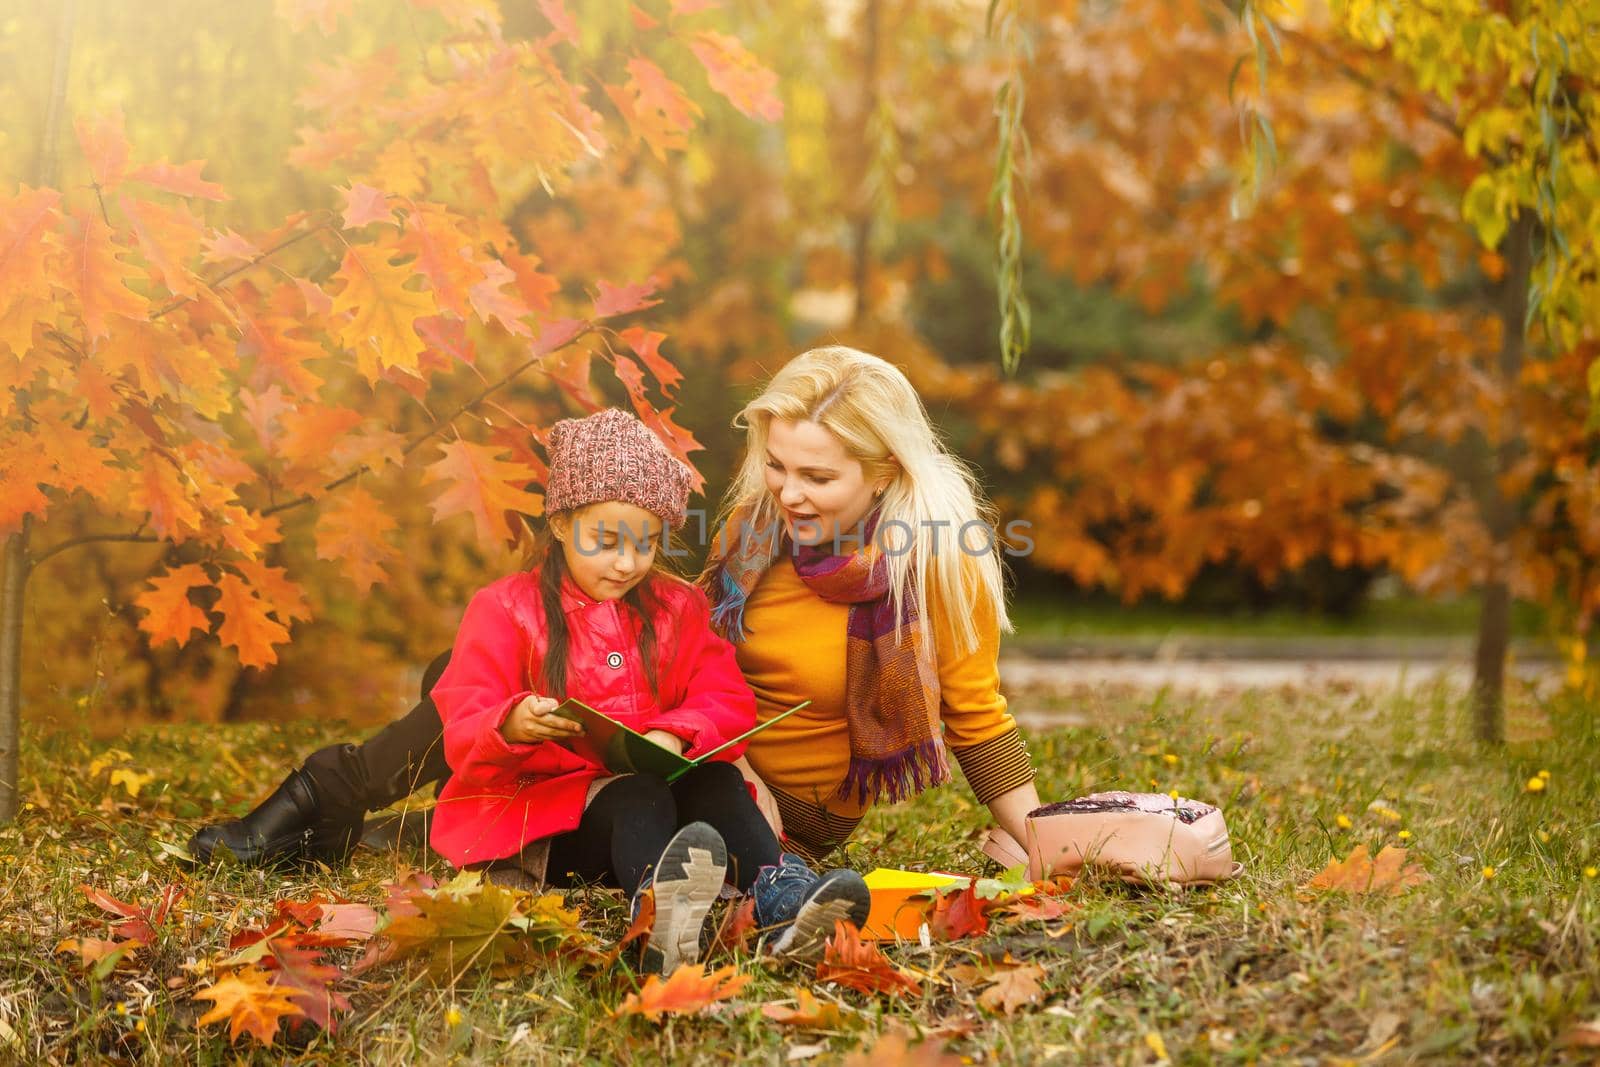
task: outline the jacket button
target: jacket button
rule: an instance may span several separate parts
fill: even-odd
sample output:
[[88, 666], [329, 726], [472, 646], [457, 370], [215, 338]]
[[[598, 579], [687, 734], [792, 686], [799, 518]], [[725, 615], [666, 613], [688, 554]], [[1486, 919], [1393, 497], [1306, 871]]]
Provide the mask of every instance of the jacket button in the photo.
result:
[[613, 669], [620, 669], [623, 664], [623, 657], [619, 652], [613, 651], [607, 655], [606, 662], [609, 667]]

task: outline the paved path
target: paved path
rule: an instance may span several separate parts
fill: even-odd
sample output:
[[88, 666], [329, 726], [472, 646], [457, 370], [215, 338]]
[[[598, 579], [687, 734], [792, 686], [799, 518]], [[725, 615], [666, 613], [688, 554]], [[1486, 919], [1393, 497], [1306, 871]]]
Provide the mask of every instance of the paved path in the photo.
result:
[[[1470, 663], [1459, 660], [1357, 659], [1216, 659], [1034, 658], [1007, 654], [1000, 659], [1001, 682], [1008, 695], [1020, 697], [1030, 690], [1056, 692], [1104, 688], [1154, 691], [1165, 687], [1179, 693], [1207, 695], [1248, 689], [1331, 688], [1385, 691], [1427, 688], [1440, 684], [1464, 693], [1471, 681]], [[1511, 664], [1510, 672], [1542, 691], [1560, 686], [1560, 665], [1546, 660]], [[1046, 717], [1050, 725], [1071, 725], [1079, 717], [1070, 712], [1052, 711]], [[1019, 710], [1019, 719], [1031, 717]]]

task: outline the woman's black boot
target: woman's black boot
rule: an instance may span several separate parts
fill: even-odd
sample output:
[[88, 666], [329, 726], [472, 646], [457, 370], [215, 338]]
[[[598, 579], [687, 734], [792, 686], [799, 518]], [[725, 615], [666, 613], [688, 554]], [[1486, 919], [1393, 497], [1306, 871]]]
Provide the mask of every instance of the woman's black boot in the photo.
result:
[[269, 797], [242, 818], [204, 826], [189, 841], [189, 851], [198, 864], [210, 864], [228, 852], [236, 862], [253, 867], [273, 867], [301, 862], [308, 858], [308, 846], [319, 818], [317, 795], [310, 778], [302, 769], [293, 770]]

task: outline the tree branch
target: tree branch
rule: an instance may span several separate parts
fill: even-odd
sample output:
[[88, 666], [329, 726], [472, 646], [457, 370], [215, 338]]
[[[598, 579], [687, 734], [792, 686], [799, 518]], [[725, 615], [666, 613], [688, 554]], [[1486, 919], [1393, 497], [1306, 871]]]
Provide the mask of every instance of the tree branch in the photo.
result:
[[32, 564], [36, 567], [55, 555], [68, 549], [86, 544], [101, 542], [160, 543], [163, 539], [157, 536], [134, 531], [125, 533], [86, 535], [59, 543], [33, 557]]
[[[214, 289], [233, 277], [258, 265], [277, 253], [330, 227], [329, 223], [321, 222], [311, 228], [284, 240], [264, 251], [249, 261], [223, 273], [214, 279], [205, 283], [208, 288]], [[151, 314], [151, 321], [159, 318], [191, 301], [192, 297], [179, 297]]]
[[[473, 408], [510, 383], [558, 349], [537, 355], [521, 364], [499, 380], [486, 386], [471, 398], [461, 404], [448, 415], [438, 419], [428, 428], [402, 448], [401, 455], [407, 456], [454, 422], [456, 418]], [[309, 494], [266, 508], [258, 514], [265, 517], [313, 502], [316, 498]], [[371, 468], [364, 463], [322, 487], [325, 493], [343, 486]], [[594, 331], [596, 327], [592, 323], [561, 346], [566, 347]]]

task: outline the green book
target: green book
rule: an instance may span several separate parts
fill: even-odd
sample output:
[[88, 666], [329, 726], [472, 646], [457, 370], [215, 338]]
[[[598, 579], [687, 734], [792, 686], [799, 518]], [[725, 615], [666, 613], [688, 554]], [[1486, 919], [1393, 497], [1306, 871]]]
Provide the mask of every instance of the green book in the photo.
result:
[[655, 773], [671, 782], [730, 747], [744, 741], [810, 704], [808, 699], [707, 752], [691, 759], [657, 744], [633, 729], [575, 698], [568, 698], [555, 709], [553, 713], [582, 724], [584, 733], [557, 743], [600, 764], [613, 773]]

